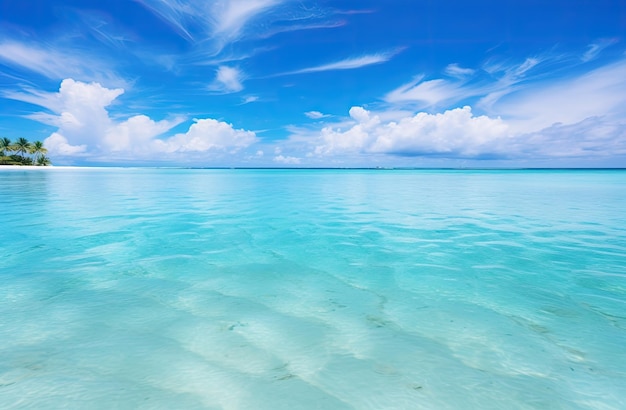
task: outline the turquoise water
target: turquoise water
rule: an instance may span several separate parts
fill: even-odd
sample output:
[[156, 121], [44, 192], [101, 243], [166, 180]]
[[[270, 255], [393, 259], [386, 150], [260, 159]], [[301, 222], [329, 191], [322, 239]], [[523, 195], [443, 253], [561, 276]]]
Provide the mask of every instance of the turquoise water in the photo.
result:
[[44, 169], [0, 171], [0, 408], [247, 409], [626, 409], [626, 171], [455, 171]]

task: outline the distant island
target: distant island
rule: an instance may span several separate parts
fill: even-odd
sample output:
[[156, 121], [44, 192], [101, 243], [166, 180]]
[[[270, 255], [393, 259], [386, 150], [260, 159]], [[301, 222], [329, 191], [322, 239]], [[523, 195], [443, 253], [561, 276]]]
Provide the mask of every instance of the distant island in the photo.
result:
[[19, 138], [14, 143], [8, 138], [0, 138], [0, 166], [3, 165], [46, 166], [51, 165], [50, 159], [46, 156], [47, 150], [41, 141], [36, 141], [32, 143], [25, 138]]

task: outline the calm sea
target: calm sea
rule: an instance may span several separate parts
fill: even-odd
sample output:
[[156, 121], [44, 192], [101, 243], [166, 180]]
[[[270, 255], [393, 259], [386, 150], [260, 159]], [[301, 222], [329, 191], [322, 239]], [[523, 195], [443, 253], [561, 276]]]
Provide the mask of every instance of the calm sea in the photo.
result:
[[54, 409], [626, 409], [626, 171], [272, 170], [96, 169], [47, 169], [35, 170], [0, 170], [0, 408]]

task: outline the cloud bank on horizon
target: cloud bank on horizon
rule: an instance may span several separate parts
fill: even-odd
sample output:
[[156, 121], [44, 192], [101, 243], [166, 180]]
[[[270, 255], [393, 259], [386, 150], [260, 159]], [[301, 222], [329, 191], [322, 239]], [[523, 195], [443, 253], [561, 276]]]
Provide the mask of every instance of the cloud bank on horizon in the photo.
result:
[[317, 2], [282, 0], [128, 0], [122, 9], [111, 3], [85, 8], [80, 0], [26, 0], [4, 6], [0, 29], [0, 132], [2, 136], [43, 140], [54, 164], [241, 166], [559, 166], [626, 167], [626, 48], [624, 44], [626, 8], [621, 1], [604, 0], [592, 5], [541, 7], [534, 5], [505, 5], [485, 0], [463, 5], [445, 0], [436, 4], [360, 1], [358, 8], [346, 1]]

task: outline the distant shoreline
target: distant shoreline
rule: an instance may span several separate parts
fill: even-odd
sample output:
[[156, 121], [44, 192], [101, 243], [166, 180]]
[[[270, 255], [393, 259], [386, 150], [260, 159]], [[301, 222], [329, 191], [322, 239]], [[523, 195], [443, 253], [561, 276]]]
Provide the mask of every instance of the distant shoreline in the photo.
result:
[[70, 170], [85, 169], [96, 170], [119, 169], [169, 169], [192, 170], [347, 170], [382, 171], [446, 171], [525, 171], [591, 171], [626, 171], [626, 167], [622, 168], [611, 167], [601, 168], [594, 167], [584, 168], [566, 168], [526, 167], [465, 167], [461, 168], [449, 167], [339, 167], [200, 167], [178, 166], [87, 166], [83, 165], [79, 166], [56, 166], [52, 165], [48, 166], [20, 165], [0, 165], [0, 171], [5, 170]]

